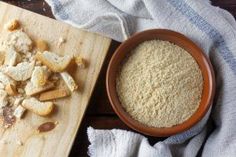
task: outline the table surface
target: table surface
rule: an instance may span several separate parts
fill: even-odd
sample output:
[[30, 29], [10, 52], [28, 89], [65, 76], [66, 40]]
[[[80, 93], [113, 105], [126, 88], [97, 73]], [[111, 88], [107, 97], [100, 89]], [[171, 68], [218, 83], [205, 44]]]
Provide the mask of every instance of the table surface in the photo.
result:
[[[117, 116], [112, 109], [107, 96], [105, 86], [105, 75], [108, 63], [114, 51], [119, 45], [121, 43], [115, 42], [117, 41], [112, 41], [108, 54], [102, 69], [94, 91], [88, 108], [82, 123], [80, 129], [77, 134], [75, 141], [70, 154], [70, 157], [74, 157], [87, 156], [87, 148], [89, 144], [86, 133], [87, 126], [91, 126], [98, 129], [108, 129], [117, 128], [129, 130], [133, 130], [127, 127]], [[49, 17], [54, 18], [50, 8], [44, 0], [2, 0], [9, 3], [32, 11]], [[212, 4], [218, 6], [227, 10], [233, 14], [236, 18], [236, 0], [212, 0]], [[158, 138], [148, 137], [150, 143], [153, 144], [158, 141], [164, 139]]]

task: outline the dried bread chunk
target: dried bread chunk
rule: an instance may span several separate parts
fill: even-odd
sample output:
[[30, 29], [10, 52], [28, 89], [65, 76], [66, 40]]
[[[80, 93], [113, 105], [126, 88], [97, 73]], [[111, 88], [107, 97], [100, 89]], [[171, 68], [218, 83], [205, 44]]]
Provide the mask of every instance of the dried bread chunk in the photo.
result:
[[16, 82], [8, 76], [6, 75], [2, 72], [0, 72], [0, 82], [5, 86], [9, 84], [16, 85]]
[[53, 110], [54, 106], [53, 102], [41, 102], [36, 99], [36, 98], [30, 97], [32, 98], [27, 98], [23, 100], [22, 105], [25, 108], [40, 116], [46, 116], [50, 114]]
[[66, 55], [64, 56], [60, 56], [54, 53], [47, 51], [42, 52], [44, 53], [38, 52], [37, 52], [36, 56], [35, 56], [37, 60], [41, 61], [44, 65], [45, 65], [51, 70], [54, 72], [61, 72], [65, 70], [70, 63], [72, 59], [71, 57]]
[[65, 97], [70, 95], [70, 91], [69, 93], [66, 89], [56, 89], [54, 90], [48, 91], [40, 94], [39, 99], [41, 101], [51, 100]]
[[3, 72], [7, 75], [13, 79], [17, 81], [24, 81], [30, 78], [32, 74], [34, 68], [35, 62], [35, 61], [31, 62], [23, 62], [16, 65], [18, 66], [8, 66], [3, 68]]
[[19, 28], [20, 26], [20, 24], [18, 20], [15, 19], [10, 21], [6, 24], [5, 25], [4, 27], [6, 27], [4, 28], [10, 31], [13, 31]]
[[6, 84], [5, 90], [9, 96], [10, 95], [13, 96], [18, 94], [16, 90], [16, 87], [14, 85], [8, 84], [7, 86]]
[[30, 81], [28, 81], [26, 86], [25, 87], [25, 92], [27, 96], [30, 96], [35, 95], [47, 90], [51, 89], [55, 87], [53, 83], [49, 82], [43, 86], [39, 86], [39, 87], [34, 86], [34, 84]]
[[0, 83], [0, 89], [5, 89], [5, 85], [1, 82]]
[[86, 62], [81, 56], [78, 56], [74, 57], [75, 62], [79, 68], [85, 68], [86, 66]]
[[67, 86], [70, 90], [71, 92], [75, 91], [78, 87], [71, 75], [66, 72], [64, 72], [60, 73], [61, 76]]
[[35, 43], [36, 49], [42, 52], [44, 51], [48, 51], [49, 49], [48, 43], [44, 40], [40, 39], [36, 40]]
[[5, 52], [0, 50], [0, 65], [3, 65], [5, 60]]
[[45, 85], [47, 81], [49, 76], [49, 72], [46, 67], [42, 66], [36, 66], [33, 71], [31, 78], [31, 82], [32, 82], [34, 86], [39, 87], [39, 86], [43, 86]]
[[4, 65], [14, 66], [20, 61], [21, 57], [19, 53], [15, 51], [14, 47], [8, 46], [7, 48], [6, 46], [5, 52], [5, 56]]
[[15, 106], [21, 105], [19, 104], [23, 101], [24, 97], [20, 96], [21, 97], [16, 97], [13, 104]]
[[7, 96], [7, 92], [4, 90], [0, 89], [0, 109], [8, 104]]
[[24, 32], [21, 30], [17, 30], [12, 32], [8, 35], [7, 42], [8, 44], [14, 46], [14, 47], [18, 53], [19, 52], [24, 53], [24, 54], [30, 51], [32, 48], [33, 43], [29, 36]]
[[18, 106], [17, 107], [14, 112], [13, 114], [16, 118], [21, 119], [26, 110], [25, 108], [20, 105]]

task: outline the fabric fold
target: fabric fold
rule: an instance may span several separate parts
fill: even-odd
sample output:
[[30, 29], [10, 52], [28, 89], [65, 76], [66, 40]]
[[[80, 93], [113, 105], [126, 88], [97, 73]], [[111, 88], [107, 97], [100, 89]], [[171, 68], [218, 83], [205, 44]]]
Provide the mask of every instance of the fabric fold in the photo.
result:
[[[56, 18], [73, 25], [73, 26], [104, 35], [118, 41], [123, 41], [133, 34], [147, 29], [160, 28], [173, 30], [183, 34], [195, 42], [205, 53], [210, 59], [214, 67], [216, 79], [216, 94], [212, 108], [198, 124], [186, 131], [177, 135], [172, 136], [151, 146], [148, 142], [147, 138], [139, 134], [117, 129], [109, 130], [97, 130], [92, 128], [88, 128], [88, 137], [91, 144], [89, 148], [89, 155], [93, 157], [116, 156], [114, 157], [145, 156], [177, 157], [181, 156], [186, 157], [192, 156], [215, 157], [232, 157], [236, 156], [236, 109], [235, 107], [236, 101], [235, 97], [236, 93], [236, 23], [232, 15], [226, 11], [217, 7], [211, 5], [208, 0], [135, 0], [131, 1], [119, 0], [56, 0], [46, 0], [51, 7]], [[206, 131], [215, 126], [210, 134]], [[212, 119], [208, 122], [209, 117]]]

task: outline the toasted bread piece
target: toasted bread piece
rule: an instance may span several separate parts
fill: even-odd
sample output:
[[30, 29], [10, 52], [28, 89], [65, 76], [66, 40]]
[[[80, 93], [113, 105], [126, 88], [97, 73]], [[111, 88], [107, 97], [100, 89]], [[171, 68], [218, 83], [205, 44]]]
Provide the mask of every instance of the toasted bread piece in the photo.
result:
[[7, 92], [1, 89], [0, 90], [0, 108], [1, 108], [7, 105], [8, 103], [7, 96]]
[[4, 65], [14, 66], [19, 62], [20, 62], [21, 57], [19, 53], [15, 51], [16, 50], [12, 47], [7, 47], [5, 51], [5, 56]]
[[75, 62], [79, 68], [85, 68], [86, 66], [86, 62], [81, 56], [78, 56], [74, 57]]
[[20, 96], [21, 97], [16, 97], [13, 104], [15, 106], [21, 105], [20, 104], [24, 99], [24, 97]]
[[41, 101], [51, 100], [61, 98], [66, 97], [70, 95], [70, 91], [69, 93], [66, 89], [57, 89], [49, 91], [48, 91], [40, 94], [39, 99]]
[[7, 86], [6, 84], [5, 90], [9, 96], [10, 95], [13, 96], [18, 94], [16, 90], [16, 87], [14, 85], [8, 84]]
[[20, 52], [25, 54], [31, 50], [32, 48], [33, 43], [32, 41], [26, 33], [21, 30], [18, 30], [11, 32], [8, 37], [7, 39], [7, 43], [10, 45], [14, 46], [14, 47], [18, 53], [19, 52]]
[[10, 30], [8, 31], [13, 31], [19, 28], [20, 26], [20, 24], [18, 20], [14, 19], [15, 20], [10, 21], [6, 24], [5, 25], [5, 29]]
[[0, 65], [3, 65], [5, 60], [5, 52], [4, 51], [0, 51]]
[[22, 103], [22, 106], [27, 109], [40, 116], [46, 116], [50, 114], [53, 110], [54, 106], [53, 102], [41, 102], [39, 101], [35, 98], [31, 97], [31, 98], [24, 99]]
[[27, 96], [30, 96], [35, 95], [47, 90], [51, 89], [55, 87], [53, 83], [49, 82], [43, 86], [35, 87], [33, 83], [30, 81], [28, 81], [26, 86], [25, 87], [25, 91]]
[[48, 44], [45, 40], [39, 39], [35, 41], [35, 43], [36, 49], [40, 51], [41, 52], [50, 50], [49, 49], [49, 48]]
[[4, 87], [5, 86], [9, 84], [16, 85], [16, 82], [8, 76], [6, 75], [2, 72], [0, 72], [0, 81], [3, 85], [4, 83]]
[[35, 56], [37, 60], [41, 61], [44, 65], [45, 65], [51, 70], [54, 72], [61, 72], [65, 70], [70, 63], [72, 59], [70, 56], [64, 56], [62, 57], [54, 53], [47, 51], [42, 52], [44, 53], [38, 52], [37, 52], [36, 56]]
[[0, 89], [5, 89], [5, 85], [1, 82], [0, 83]]
[[75, 91], [78, 87], [71, 75], [66, 72], [64, 72], [60, 73], [61, 76], [67, 86], [70, 90], [71, 92]]
[[13, 114], [16, 118], [21, 119], [26, 110], [25, 108], [20, 105], [18, 106], [17, 107], [14, 112]]
[[3, 72], [7, 75], [13, 79], [17, 81], [24, 81], [30, 78], [32, 74], [34, 68], [35, 62], [36, 61], [34, 61], [30, 63], [28, 62], [23, 62], [16, 65], [18, 66], [8, 66], [3, 68]]
[[36, 66], [34, 69], [34, 70], [31, 77], [31, 82], [32, 82], [34, 86], [39, 87], [39, 86], [43, 86], [45, 85], [47, 81], [49, 76], [49, 72], [46, 67], [40, 66]]

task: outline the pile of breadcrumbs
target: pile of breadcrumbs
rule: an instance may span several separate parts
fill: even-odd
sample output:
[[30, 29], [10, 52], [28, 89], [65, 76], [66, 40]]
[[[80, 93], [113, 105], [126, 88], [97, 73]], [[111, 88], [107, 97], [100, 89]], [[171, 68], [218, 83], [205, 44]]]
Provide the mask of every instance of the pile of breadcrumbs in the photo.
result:
[[126, 112], [128, 112], [132, 118], [146, 125], [156, 127], [170, 127], [182, 123], [191, 117], [197, 109], [201, 100], [201, 96], [203, 87], [203, 77], [198, 65], [191, 55], [183, 49], [167, 41], [151, 40], [142, 43], [135, 48], [123, 63], [118, 74], [116, 84], [117, 92], [120, 100]]

